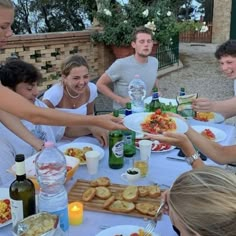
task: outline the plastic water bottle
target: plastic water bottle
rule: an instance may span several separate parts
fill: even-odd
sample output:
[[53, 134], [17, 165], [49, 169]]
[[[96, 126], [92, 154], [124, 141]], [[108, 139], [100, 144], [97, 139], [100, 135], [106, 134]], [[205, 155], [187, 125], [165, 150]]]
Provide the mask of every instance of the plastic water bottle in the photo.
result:
[[145, 83], [141, 80], [139, 75], [135, 75], [135, 78], [129, 83], [128, 90], [129, 96], [131, 100], [132, 108], [132, 112], [142, 112], [145, 110], [144, 103], [144, 99], [146, 95], [146, 87]]
[[40, 212], [44, 211], [58, 215], [60, 220], [60, 228], [65, 232], [69, 229], [68, 210], [68, 199], [66, 190], [64, 184], [66, 177], [66, 160], [64, 154], [59, 150], [55, 146], [53, 142], [46, 142], [45, 147], [37, 157], [35, 161], [36, 167], [37, 180], [39, 181], [40, 189], [38, 199], [38, 207]]

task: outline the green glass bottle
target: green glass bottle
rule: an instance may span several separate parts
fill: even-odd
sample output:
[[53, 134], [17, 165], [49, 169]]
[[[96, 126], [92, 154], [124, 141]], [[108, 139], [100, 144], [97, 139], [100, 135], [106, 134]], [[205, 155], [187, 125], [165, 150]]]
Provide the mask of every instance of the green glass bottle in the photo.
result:
[[[124, 156], [127, 157], [131, 157], [135, 155], [136, 154], [135, 139], [135, 132], [131, 130], [125, 130], [123, 131], [124, 145]], [[131, 103], [126, 103], [125, 117], [126, 116], [132, 114], [132, 112]]]
[[[123, 134], [121, 130], [115, 130], [109, 132], [109, 167], [113, 169], [119, 169], [123, 167], [124, 163], [124, 147]], [[114, 116], [117, 117], [119, 116], [119, 111], [115, 110], [113, 113]]]
[[153, 88], [152, 100], [149, 105], [149, 110], [150, 112], [154, 112], [158, 109], [161, 109], [161, 104], [159, 100], [158, 88], [157, 90], [157, 88]]
[[15, 156], [16, 168], [16, 178], [11, 184], [9, 189], [9, 193], [11, 205], [11, 210], [12, 216], [13, 226], [15, 226], [17, 222], [31, 215], [36, 214], [36, 205], [35, 188], [33, 182], [29, 179], [26, 178], [25, 163], [25, 158], [23, 154], [19, 154]]

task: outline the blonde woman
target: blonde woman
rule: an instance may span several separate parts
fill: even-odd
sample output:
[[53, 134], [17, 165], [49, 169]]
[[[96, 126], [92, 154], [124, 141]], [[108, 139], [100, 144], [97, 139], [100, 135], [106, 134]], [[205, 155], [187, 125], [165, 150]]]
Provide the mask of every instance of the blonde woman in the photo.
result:
[[[94, 115], [94, 103], [97, 96], [97, 88], [95, 84], [90, 82], [89, 71], [89, 67], [85, 58], [77, 54], [68, 57], [64, 60], [61, 66], [62, 80], [61, 82], [54, 85], [48, 90], [44, 93], [43, 100], [47, 106], [51, 108], [55, 108], [66, 112], [78, 114], [83, 115]], [[102, 145], [107, 145], [107, 131], [103, 129], [96, 127], [67, 127], [65, 132], [65, 136], [72, 138], [85, 135], [91, 134], [99, 140]]]
[[172, 222], [174, 230], [176, 231], [178, 235], [185, 236], [236, 236], [236, 175], [226, 171], [218, 167], [208, 167], [192, 170], [183, 174], [176, 179], [171, 188], [164, 196], [166, 202], [165, 211], [169, 216]]

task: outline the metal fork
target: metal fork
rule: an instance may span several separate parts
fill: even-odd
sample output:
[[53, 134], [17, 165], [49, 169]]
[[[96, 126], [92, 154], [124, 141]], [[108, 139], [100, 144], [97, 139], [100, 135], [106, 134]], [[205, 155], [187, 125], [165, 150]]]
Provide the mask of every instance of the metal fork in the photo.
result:
[[165, 204], [165, 202], [163, 201], [161, 201], [159, 208], [158, 208], [156, 213], [153, 219], [149, 220], [149, 221], [145, 228], [144, 229], [144, 236], [149, 236], [154, 230], [157, 224], [158, 217], [161, 211]]

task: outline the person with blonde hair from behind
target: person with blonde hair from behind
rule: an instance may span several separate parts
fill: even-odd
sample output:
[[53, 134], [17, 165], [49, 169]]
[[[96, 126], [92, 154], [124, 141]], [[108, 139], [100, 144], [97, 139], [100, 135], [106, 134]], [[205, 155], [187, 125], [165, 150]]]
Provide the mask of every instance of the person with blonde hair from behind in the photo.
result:
[[236, 175], [218, 167], [205, 166], [201, 168], [192, 170], [181, 175], [177, 178], [170, 189], [163, 196], [166, 203], [164, 210], [165, 213], [169, 214], [174, 229], [178, 235], [185, 236], [236, 236]]

